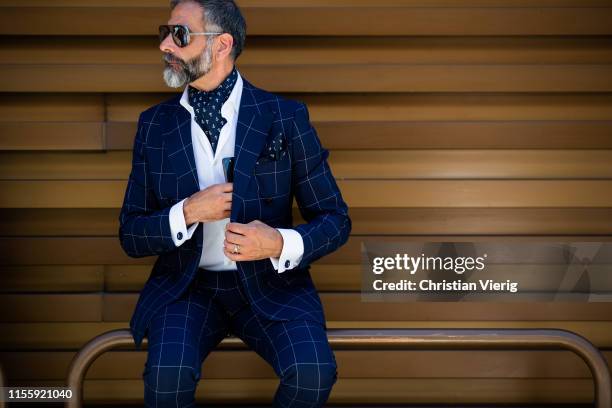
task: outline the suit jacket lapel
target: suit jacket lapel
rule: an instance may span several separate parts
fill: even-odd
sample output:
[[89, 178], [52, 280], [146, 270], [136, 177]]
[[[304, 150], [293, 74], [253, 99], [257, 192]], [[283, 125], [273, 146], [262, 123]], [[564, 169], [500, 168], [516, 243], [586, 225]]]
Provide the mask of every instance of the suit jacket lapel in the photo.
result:
[[173, 113], [166, 118], [165, 126], [165, 130], [163, 135], [165, 148], [167, 155], [175, 170], [178, 184], [177, 189], [179, 198], [189, 196], [200, 190], [192, 142], [191, 131], [191, 114], [179, 103], [181, 95], [180, 95], [172, 101], [176, 108]]
[[[235, 158], [234, 181], [232, 207], [230, 217], [232, 221], [242, 221], [245, 217], [241, 212], [243, 206], [243, 201], [247, 196], [247, 190], [252, 178], [254, 165], [265, 144], [275, 114], [267, 109], [262, 91], [255, 87], [243, 77], [243, 87], [237, 121], [234, 154]], [[199, 185], [192, 142], [191, 129], [191, 115], [180, 103], [181, 93], [169, 102], [175, 108], [173, 112], [165, 117], [163, 136], [168, 157], [176, 171], [179, 197], [187, 197], [199, 191]]]

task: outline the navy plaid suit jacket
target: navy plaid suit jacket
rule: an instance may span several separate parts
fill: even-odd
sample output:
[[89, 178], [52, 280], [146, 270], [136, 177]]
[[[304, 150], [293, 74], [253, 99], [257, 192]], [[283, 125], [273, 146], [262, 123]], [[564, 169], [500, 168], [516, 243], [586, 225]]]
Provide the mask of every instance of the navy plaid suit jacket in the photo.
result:
[[[302, 102], [287, 99], [253, 86], [243, 77], [243, 87], [236, 130], [234, 182], [230, 221], [244, 223], [257, 219], [273, 227], [293, 228], [301, 234], [304, 244], [303, 258], [298, 266], [279, 274], [268, 259], [236, 262], [244, 289], [255, 312], [271, 320], [307, 319], [326, 324], [321, 302], [310, 275], [310, 263], [335, 250], [347, 241], [351, 228], [347, 205], [343, 199], [327, 162], [329, 152], [322, 146], [315, 130], [310, 123], [308, 109]], [[192, 238], [177, 248], [173, 242], [169, 224], [169, 211], [172, 205], [198, 191], [199, 187], [191, 137], [191, 116], [179, 102], [181, 94], [173, 97], [140, 113], [133, 148], [132, 165], [119, 218], [119, 237], [122, 249], [131, 257], [158, 256], [138, 300], [130, 324], [135, 343], [139, 348], [154, 312], [178, 297], [187, 289], [198, 270], [202, 247], [202, 223], [198, 226]], [[271, 139], [285, 138], [288, 153], [278, 160], [258, 162], [265, 155]], [[305, 223], [293, 227], [292, 206], [294, 196]]]

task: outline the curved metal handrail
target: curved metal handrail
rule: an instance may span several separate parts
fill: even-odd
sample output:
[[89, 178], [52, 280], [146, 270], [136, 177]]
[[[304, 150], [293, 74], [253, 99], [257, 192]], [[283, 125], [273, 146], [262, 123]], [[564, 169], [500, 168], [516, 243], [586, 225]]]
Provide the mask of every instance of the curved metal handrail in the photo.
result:
[[[462, 349], [527, 350], [562, 349], [574, 352], [582, 358], [591, 370], [595, 386], [595, 407], [600, 408], [612, 408], [612, 389], [610, 372], [605, 359], [599, 350], [585, 338], [570, 331], [558, 329], [330, 329], [327, 331], [330, 344], [336, 349], [383, 349], [387, 350], [400, 349]], [[81, 407], [83, 380], [88, 369], [95, 359], [108, 350], [123, 346], [134, 346], [133, 338], [129, 329], [116, 329], [97, 336], [83, 346], [73, 359], [68, 370], [67, 385], [73, 392], [71, 399], [66, 402], [66, 407], [71, 408]], [[246, 345], [238, 338], [228, 337], [219, 344], [219, 349], [247, 349]], [[145, 337], [143, 344], [148, 343]]]

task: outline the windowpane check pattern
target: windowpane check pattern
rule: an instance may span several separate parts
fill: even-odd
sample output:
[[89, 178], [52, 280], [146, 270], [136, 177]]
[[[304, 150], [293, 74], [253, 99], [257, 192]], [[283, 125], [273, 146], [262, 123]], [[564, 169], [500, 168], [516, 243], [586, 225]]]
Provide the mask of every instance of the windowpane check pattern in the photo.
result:
[[[307, 107], [301, 102], [288, 99], [253, 86], [241, 75], [244, 81], [236, 128], [234, 155], [236, 159], [230, 221], [244, 223], [257, 219], [275, 228], [292, 228], [302, 236], [304, 249], [299, 265], [280, 274], [274, 268], [269, 259], [236, 262], [237, 271], [241, 286], [253, 310], [259, 317], [274, 321], [310, 320], [325, 326], [325, 318], [321, 301], [310, 275], [310, 264], [340, 247], [347, 241], [351, 228], [348, 210], [327, 162], [329, 152], [323, 148], [316, 132], [310, 122]], [[192, 237], [177, 248], [172, 239], [169, 224], [169, 209], [179, 201], [199, 191], [191, 134], [191, 115], [179, 102], [181, 94], [141, 112], [134, 144], [132, 165], [119, 218], [119, 240], [124, 251], [132, 257], [158, 256], [137, 302], [130, 324], [137, 347], [146, 334], [152, 319], [166, 306], [186, 293], [197, 274], [202, 248], [202, 227], [198, 226]], [[298, 225], [293, 225], [292, 204], [294, 198], [305, 222]], [[287, 151], [270, 160], [268, 147], [279, 145], [277, 152]]]
[[221, 340], [231, 334], [240, 338], [272, 367], [280, 381], [273, 398], [273, 406], [302, 408], [323, 406], [337, 380], [337, 364], [323, 325], [311, 320], [274, 321], [261, 317], [249, 306], [248, 299], [241, 286], [237, 271], [213, 271], [200, 269], [193, 284], [179, 299], [163, 307], [153, 316], [150, 327], [148, 353], [143, 373], [145, 388], [145, 406], [150, 407], [195, 407], [195, 390], [200, 379], [207, 376], [201, 370], [203, 361]]

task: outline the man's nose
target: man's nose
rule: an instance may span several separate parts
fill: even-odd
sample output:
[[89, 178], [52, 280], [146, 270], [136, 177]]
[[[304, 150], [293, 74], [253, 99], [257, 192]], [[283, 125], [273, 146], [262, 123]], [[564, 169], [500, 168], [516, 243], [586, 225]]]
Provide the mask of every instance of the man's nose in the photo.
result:
[[172, 35], [169, 33], [163, 40], [160, 44], [159, 48], [162, 52], [175, 54], [174, 53], [177, 48], [172, 38]]

